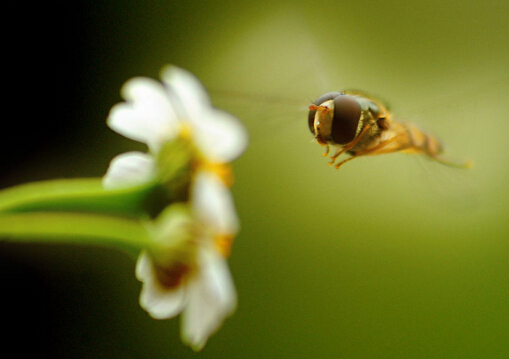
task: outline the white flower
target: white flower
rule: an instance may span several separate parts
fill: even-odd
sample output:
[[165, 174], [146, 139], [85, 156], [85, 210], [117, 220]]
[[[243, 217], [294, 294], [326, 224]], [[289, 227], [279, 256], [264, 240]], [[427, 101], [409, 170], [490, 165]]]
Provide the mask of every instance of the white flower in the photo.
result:
[[137, 152], [123, 154], [121, 159], [113, 160], [103, 181], [104, 188], [113, 188], [125, 185], [122, 181], [112, 180], [110, 176], [126, 173], [126, 177], [133, 168], [137, 168], [142, 157], [145, 172], [135, 177], [143, 182], [154, 177], [156, 166], [149, 164], [159, 152], [164, 144], [182, 135], [189, 135], [203, 157], [211, 163], [227, 163], [239, 156], [244, 150], [247, 144], [247, 135], [243, 127], [236, 118], [229, 114], [213, 107], [207, 94], [199, 81], [187, 71], [168, 65], [161, 73], [162, 83], [148, 78], [133, 78], [123, 86], [121, 94], [128, 101], [116, 105], [111, 109], [107, 122], [110, 128], [126, 137], [146, 144], [153, 156]]
[[[140, 300], [140, 304], [153, 317], [157, 319], [171, 318], [182, 312], [181, 334], [183, 341], [198, 351], [204, 346], [209, 336], [219, 328], [226, 317], [235, 311], [237, 300], [236, 291], [225, 258], [228, 253], [231, 240], [238, 229], [238, 221], [229, 189], [213, 174], [204, 171], [198, 175], [193, 187], [192, 202], [193, 213], [199, 224], [197, 239], [195, 264], [187, 266], [180, 264], [174, 269], [181, 275], [176, 286], [164, 286], [159, 279], [161, 275], [151, 257], [145, 251], [140, 255], [136, 268], [136, 276], [143, 284]], [[175, 228], [181, 220], [174, 218], [174, 223], [167, 223], [168, 227], [159, 233], [173, 234]]]
[[163, 169], [157, 167], [165, 161], [158, 161], [158, 155], [163, 156], [165, 145], [175, 140], [191, 141], [197, 153], [189, 186], [189, 214], [164, 209], [154, 221], [150, 222], [149, 229], [160, 252], [147, 249], [140, 254], [136, 267], [136, 276], [143, 283], [139, 304], [155, 319], [171, 318], [182, 313], [181, 333], [183, 341], [198, 350], [204, 346], [209, 336], [220, 327], [224, 319], [235, 311], [237, 300], [236, 293], [226, 260], [233, 239], [238, 230], [238, 220], [224, 170], [228, 173], [228, 163], [241, 154], [246, 147], [247, 137], [244, 129], [234, 117], [213, 107], [202, 86], [194, 76], [181, 69], [170, 66], [162, 70], [162, 83], [148, 78], [133, 78], [122, 87], [122, 96], [128, 101], [115, 105], [111, 110], [107, 123], [115, 131], [131, 139], [144, 143], [148, 146], [149, 153], [127, 152], [114, 158], [103, 180], [103, 186], [108, 189], [139, 185], [156, 180]]

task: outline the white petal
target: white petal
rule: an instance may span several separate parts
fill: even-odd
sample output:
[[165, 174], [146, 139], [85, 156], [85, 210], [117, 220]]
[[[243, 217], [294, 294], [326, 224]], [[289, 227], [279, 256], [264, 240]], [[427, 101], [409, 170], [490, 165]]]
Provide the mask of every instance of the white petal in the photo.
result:
[[247, 133], [243, 125], [233, 116], [225, 112], [213, 109], [209, 111], [209, 115], [203, 117], [203, 121], [195, 127], [195, 141], [200, 150], [207, 158], [213, 162], [223, 163], [232, 161], [240, 155], [246, 148], [248, 141]]
[[146, 252], [142, 252], [138, 259], [136, 267], [136, 275], [137, 279], [143, 282], [142, 290], [140, 296], [140, 306], [148, 312], [154, 319], [165, 319], [173, 317], [179, 314], [183, 309], [186, 304], [186, 297], [185, 292], [186, 288], [182, 286], [168, 290], [157, 284], [157, 280], [153, 265], [149, 256]]
[[117, 104], [111, 110], [107, 122], [108, 126], [120, 134], [131, 139], [147, 144], [152, 151], [157, 152], [163, 143], [174, 138], [178, 133], [180, 126], [167, 93], [162, 84], [154, 80], [147, 78], [133, 78], [126, 83], [122, 89], [122, 95], [128, 102]]
[[194, 75], [187, 71], [175, 66], [169, 65], [162, 69], [161, 74], [162, 81], [166, 84], [170, 92], [170, 96], [174, 97], [179, 106], [181, 106], [179, 116], [183, 116], [187, 120], [195, 121], [201, 118], [203, 110], [206, 109], [211, 108], [211, 102], [209, 97], [203, 86]]
[[199, 220], [219, 233], [226, 234], [233, 234], [237, 232], [239, 227], [239, 223], [235, 208], [234, 202], [230, 191], [218, 177], [214, 173], [207, 171], [201, 171], [197, 175], [192, 190], [192, 202], [193, 208]]
[[104, 188], [109, 189], [119, 188], [140, 185], [148, 182], [155, 177], [155, 163], [154, 159], [151, 155], [139, 152], [126, 152], [113, 158], [105, 175], [102, 180], [102, 184]]
[[194, 130], [193, 135], [196, 136], [195, 140], [196, 144], [204, 155], [214, 162], [228, 162], [239, 156], [244, 150], [247, 144], [247, 134], [241, 123], [233, 116], [225, 112], [215, 109], [212, 105], [209, 97], [201, 83], [190, 73], [184, 70], [174, 66], [169, 66], [164, 68], [161, 74], [163, 81], [169, 89], [169, 95], [175, 100], [174, 104], [179, 107], [178, 115], [190, 123]]
[[215, 332], [221, 325], [226, 317], [230, 315], [235, 311], [237, 303], [237, 297], [235, 289], [228, 266], [224, 259], [216, 251], [204, 249], [201, 254], [201, 262], [200, 275], [190, 288], [188, 305], [184, 311], [182, 318], [182, 339], [196, 350], [200, 350], [205, 344], [209, 336]]

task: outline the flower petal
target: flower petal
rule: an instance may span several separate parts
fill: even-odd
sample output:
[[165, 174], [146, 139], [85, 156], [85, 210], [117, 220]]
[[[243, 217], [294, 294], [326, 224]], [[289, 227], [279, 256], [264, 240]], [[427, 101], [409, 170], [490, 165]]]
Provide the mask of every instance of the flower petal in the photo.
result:
[[176, 66], [168, 65], [161, 70], [161, 78], [163, 82], [167, 87], [170, 92], [170, 96], [175, 99], [175, 105], [179, 107], [178, 115], [186, 120], [190, 120], [196, 124], [200, 119], [204, 110], [212, 107], [210, 98], [209, 97], [203, 86], [196, 77], [189, 72]]
[[196, 350], [202, 349], [210, 335], [214, 333], [221, 325], [226, 317], [230, 315], [235, 311], [237, 303], [237, 297], [235, 289], [227, 263], [216, 251], [206, 248], [201, 251], [200, 260], [200, 264], [201, 268], [199, 276], [189, 289], [189, 301], [182, 317], [182, 340], [191, 346]]
[[166, 91], [161, 83], [152, 79], [139, 77], [129, 80], [122, 88], [122, 95], [128, 102], [117, 104], [111, 110], [107, 122], [108, 126], [116, 132], [134, 140], [147, 144], [151, 150], [157, 153], [163, 143], [174, 138], [178, 133], [180, 126], [173, 107]]
[[239, 156], [244, 150], [247, 144], [247, 134], [244, 128], [238, 120], [228, 113], [215, 109], [212, 105], [209, 97], [201, 83], [190, 73], [184, 70], [174, 66], [168, 66], [163, 69], [161, 76], [169, 91], [174, 101], [175, 106], [179, 108], [178, 112], [179, 116], [190, 123], [194, 130], [193, 135], [196, 136], [196, 144], [204, 154], [214, 162], [228, 162]]
[[109, 189], [119, 188], [140, 185], [148, 182], [154, 178], [156, 172], [154, 159], [151, 155], [139, 152], [126, 152], [113, 158], [107, 171], [102, 180], [102, 184], [104, 188]]
[[247, 132], [241, 123], [233, 116], [223, 111], [213, 109], [208, 111], [207, 115], [203, 117], [201, 123], [196, 125], [194, 134], [196, 138], [195, 143], [200, 150], [210, 161], [221, 163], [230, 162], [239, 156], [246, 148], [248, 141]]
[[148, 253], [142, 252], [138, 259], [136, 267], [136, 276], [143, 284], [142, 290], [140, 296], [140, 306], [148, 312], [154, 319], [167, 319], [178, 315], [183, 309], [186, 304], [185, 287], [179, 286], [170, 290], [164, 288], [158, 284], [153, 264]]
[[213, 172], [205, 171], [200, 171], [196, 176], [192, 191], [192, 202], [193, 208], [199, 220], [215, 231], [221, 234], [233, 234], [237, 232], [239, 227], [239, 223], [233, 199], [229, 190], [219, 178]]

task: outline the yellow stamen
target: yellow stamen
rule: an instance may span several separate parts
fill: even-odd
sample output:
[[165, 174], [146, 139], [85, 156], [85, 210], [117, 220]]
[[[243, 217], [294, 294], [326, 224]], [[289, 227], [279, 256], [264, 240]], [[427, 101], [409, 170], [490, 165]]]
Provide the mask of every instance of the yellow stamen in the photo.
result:
[[234, 179], [233, 173], [230, 164], [217, 163], [207, 162], [206, 161], [201, 164], [202, 169], [213, 172], [221, 179], [225, 186], [230, 187], [233, 185]]
[[234, 235], [232, 234], [224, 234], [222, 235], [218, 235], [214, 238], [216, 247], [223, 257], [228, 258], [231, 252], [231, 247], [233, 243], [234, 239]]

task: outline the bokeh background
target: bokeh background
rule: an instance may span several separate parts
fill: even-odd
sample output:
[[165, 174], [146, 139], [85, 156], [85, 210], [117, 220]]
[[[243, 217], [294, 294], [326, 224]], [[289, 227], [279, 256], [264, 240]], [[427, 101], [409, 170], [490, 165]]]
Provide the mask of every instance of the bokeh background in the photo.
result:
[[[105, 248], [0, 243], [0, 271], [5, 333], [1, 336], [4, 350], [63, 358], [470, 358], [509, 358], [509, 150], [509, 45], [509, 1], [454, 1], [254, 1], [101, 1], [51, 2], [13, 10], [14, 24], [6, 33], [5, 109], [1, 161], [0, 187], [49, 178], [103, 176], [111, 157], [124, 151], [144, 148], [110, 131], [104, 122], [112, 105], [120, 101], [121, 84], [135, 75], [157, 78], [160, 68], [169, 62], [193, 71], [213, 94], [214, 103], [236, 114], [250, 130], [250, 148], [234, 164], [236, 180], [233, 190], [242, 226], [229, 261], [239, 295], [239, 309], [197, 354], [179, 342], [179, 319], [154, 321], [137, 305], [140, 286], [134, 276], [134, 260], [123, 253]], [[357, 159], [337, 171], [329, 166], [306, 128], [306, 106], [325, 91], [359, 88], [387, 100], [396, 116], [414, 122], [440, 135], [452, 157], [474, 159], [475, 167], [469, 170], [452, 169], [419, 157], [401, 154]]]

